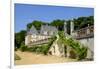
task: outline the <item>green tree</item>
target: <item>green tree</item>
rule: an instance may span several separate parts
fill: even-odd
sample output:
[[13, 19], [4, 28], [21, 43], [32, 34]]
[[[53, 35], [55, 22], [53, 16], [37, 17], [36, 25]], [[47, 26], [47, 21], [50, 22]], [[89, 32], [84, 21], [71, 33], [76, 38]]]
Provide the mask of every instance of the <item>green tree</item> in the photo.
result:
[[58, 30], [63, 30], [64, 22], [64, 20], [56, 19], [58, 20], [53, 20], [50, 24], [50, 25], [54, 26], [58, 28]]
[[76, 19], [74, 19], [75, 30], [83, 28], [88, 26], [88, 23], [90, 25], [94, 25], [94, 16], [89, 16], [87, 17], [80, 17]]
[[31, 23], [27, 24], [27, 29], [29, 29], [33, 26], [32, 25], [38, 30], [40, 30], [41, 25], [45, 24], [45, 22], [34, 20], [36, 21], [34, 21]]
[[24, 30], [21, 31], [17, 33], [15, 33], [15, 48], [18, 47], [16, 48], [20, 48], [22, 42], [26, 41], [25, 40], [26, 31]]

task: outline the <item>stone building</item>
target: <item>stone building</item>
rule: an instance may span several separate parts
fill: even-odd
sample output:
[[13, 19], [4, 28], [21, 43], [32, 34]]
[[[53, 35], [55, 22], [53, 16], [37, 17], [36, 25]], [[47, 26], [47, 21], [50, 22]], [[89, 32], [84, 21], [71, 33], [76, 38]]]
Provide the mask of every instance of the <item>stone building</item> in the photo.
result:
[[54, 35], [56, 35], [58, 30], [57, 29], [57, 28], [53, 26], [43, 25], [42, 25], [40, 29], [41, 30], [36, 30], [36, 29], [33, 25], [27, 32], [27, 34], [25, 38], [25, 45], [30, 46], [31, 45], [35, 45], [45, 43], [47, 43], [49, 38], [50, 38]]

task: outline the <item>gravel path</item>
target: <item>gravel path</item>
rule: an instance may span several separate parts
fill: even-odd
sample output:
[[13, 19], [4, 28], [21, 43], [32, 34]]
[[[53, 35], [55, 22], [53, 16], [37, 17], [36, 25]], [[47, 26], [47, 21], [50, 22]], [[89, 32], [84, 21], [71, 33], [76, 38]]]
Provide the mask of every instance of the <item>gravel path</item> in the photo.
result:
[[63, 58], [60, 57], [48, 55], [47, 57], [47, 55], [37, 54], [29, 52], [25, 52], [17, 51], [15, 53], [22, 58], [20, 59], [22, 60], [15, 60], [15, 65], [20, 65], [33, 64], [42, 64], [55, 63], [60, 63], [69, 62], [73, 62], [77, 60], [73, 59], [69, 59], [62, 57]]

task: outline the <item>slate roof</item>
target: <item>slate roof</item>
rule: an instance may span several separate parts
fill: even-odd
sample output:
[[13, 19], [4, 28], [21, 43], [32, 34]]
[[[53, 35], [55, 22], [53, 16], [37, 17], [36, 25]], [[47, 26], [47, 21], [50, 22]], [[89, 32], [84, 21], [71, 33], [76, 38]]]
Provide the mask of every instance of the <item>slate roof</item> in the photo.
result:
[[43, 34], [44, 31], [51, 32], [55, 32], [56, 33], [58, 31], [56, 27], [52, 26], [44, 25], [41, 26], [40, 34]]
[[35, 27], [33, 25], [27, 32], [27, 34], [34, 34], [32, 35], [36, 34], [34, 35], [39, 34]]
[[[41, 34], [42, 36], [45, 31], [47, 32], [51, 32], [56, 33], [58, 31], [56, 27], [52, 26], [44, 25], [42, 25], [40, 29], [41, 30], [37, 30], [33, 25], [27, 32], [27, 35], [32, 34], [32, 35], [36, 35]], [[48, 35], [50, 35], [49, 33]]]

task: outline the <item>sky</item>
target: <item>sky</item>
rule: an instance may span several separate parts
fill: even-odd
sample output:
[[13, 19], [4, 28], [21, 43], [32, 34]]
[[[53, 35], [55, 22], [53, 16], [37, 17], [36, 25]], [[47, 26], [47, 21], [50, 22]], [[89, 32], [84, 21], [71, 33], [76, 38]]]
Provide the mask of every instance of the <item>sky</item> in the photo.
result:
[[89, 16], [94, 15], [94, 9], [92, 8], [76, 7], [74, 7], [64, 6], [66, 7], [62, 6], [57, 6], [43, 5], [37, 5], [23, 4], [15, 4], [14, 9], [15, 7], [14, 12], [14, 19], [15, 25], [14, 23], [15, 27], [15, 32], [18, 32], [22, 30], [26, 30], [26, 28], [27, 24], [33, 22], [31, 21], [37, 20], [45, 22], [52, 22], [52, 21], [57, 19], [66, 20], [80, 17], [85, 16]]

